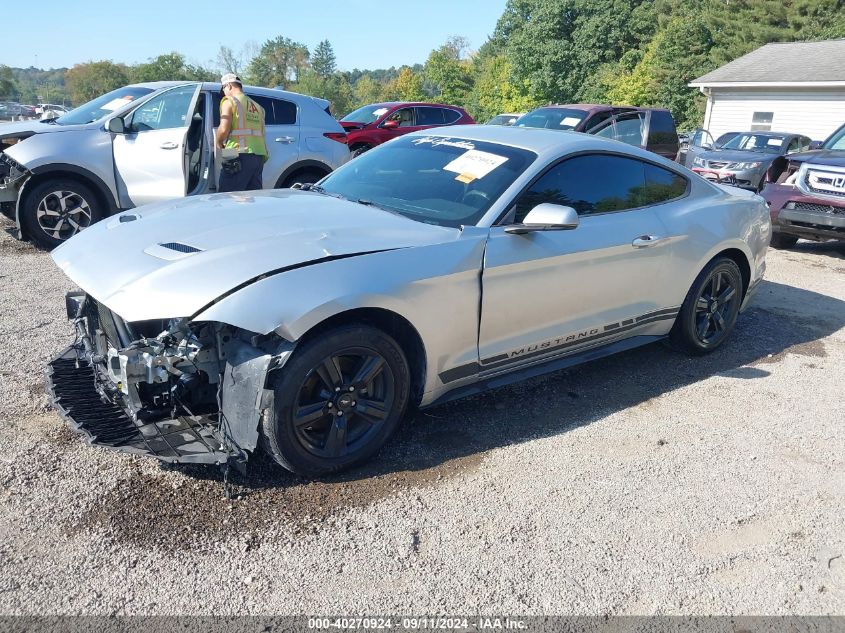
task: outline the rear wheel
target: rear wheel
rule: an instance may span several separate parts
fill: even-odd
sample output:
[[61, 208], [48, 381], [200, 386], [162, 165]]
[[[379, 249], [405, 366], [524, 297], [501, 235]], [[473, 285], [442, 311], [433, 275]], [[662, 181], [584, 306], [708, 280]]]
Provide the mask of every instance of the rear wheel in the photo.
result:
[[317, 182], [325, 176], [325, 172], [315, 169], [306, 169], [287, 178], [281, 186], [281, 188], [289, 188], [297, 183], [302, 184], [312, 184]]
[[279, 372], [273, 384], [276, 414], [262, 423], [264, 447], [277, 463], [295, 473], [308, 477], [317, 477], [340, 471], [367, 460], [379, 450], [397, 427], [408, 405], [410, 380], [408, 363], [399, 345], [387, 334], [366, 325], [352, 325], [331, 330], [301, 347]]
[[56, 179], [40, 183], [27, 193], [21, 209], [21, 223], [27, 236], [39, 246], [48, 249], [54, 248], [103, 217], [103, 211], [98, 199], [90, 187], [72, 179]]
[[371, 149], [371, 147], [367, 145], [360, 145], [352, 149], [351, 154], [351, 158], [357, 157]]
[[714, 260], [699, 274], [687, 295], [674, 325], [670, 333], [670, 342], [676, 349], [694, 354], [703, 354], [712, 351], [722, 344], [734, 329], [742, 299], [743, 287], [741, 272], [734, 261], [724, 256]]
[[771, 239], [770, 244], [773, 248], [780, 249], [787, 249], [795, 246], [798, 240], [797, 236], [788, 235], [780, 233], [773, 233]]

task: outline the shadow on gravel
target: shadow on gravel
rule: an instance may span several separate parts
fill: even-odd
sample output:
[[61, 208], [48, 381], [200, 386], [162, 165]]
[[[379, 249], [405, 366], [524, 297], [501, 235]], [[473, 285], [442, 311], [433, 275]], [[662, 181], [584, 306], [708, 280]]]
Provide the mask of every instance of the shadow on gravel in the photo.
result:
[[[839, 241], [817, 242], [801, 240], [795, 245], [783, 252], [793, 252], [817, 255], [821, 255], [837, 259], [845, 260], [845, 241]], [[822, 264], [817, 264], [821, 267], [827, 267]]]
[[372, 463], [344, 475], [320, 481], [305, 481], [278, 469], [259, 453], [250, 461], [247, 476], [232, 475], [239, 500], [225, 501], [219, 471], [194, 467], [164, 468], [180, 478], [174, 486], [173, 477], [140, 475], [125, 482], [82, 517], [79, 528], [100, 525], [122, 540], [183, 548], [192, 541], [185, 536], [239, 535], [248, 548], [269, 525], [282, 526], [291, 533], [319, 531], [321, 524], [339, 511], [360, 507], [399, 491], [413, 491], [473, 471], [491, 449], [563, 433], [716, 374], [751, 381], [769, 376], [769, 366], [789, 354], [805, 355], [811, 368], [813, 358], [827, 355], [822, 339], [845, 326], [845, 302], [789, 286], [764, 281], [752, 307], [740, 317], [735, 334], [726, 345], [706, 357], [691, 358], [656, 344], [410, 415], [397, 435]]

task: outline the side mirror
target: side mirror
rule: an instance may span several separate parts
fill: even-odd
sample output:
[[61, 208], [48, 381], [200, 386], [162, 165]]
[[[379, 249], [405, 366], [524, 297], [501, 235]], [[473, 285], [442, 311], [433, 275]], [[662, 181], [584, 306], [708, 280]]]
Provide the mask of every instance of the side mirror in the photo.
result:
[[126, 134], [126, 129], [124, 121], [121, 117], [115, 117], [110, 119], [108, 123], [108, 130], [113, 133], [120, 134]]
[[381, 127], [384, 129], [394, 129], [399, 127], [400, 123], [398, 120], [390, 119], [383, 122]]
[[547, 203], [541, 203], [533, 208], [525, 217], [522, 224], [517, 224], [506, 227], [505, 232], [513, 234], [522, 234], [539, 231], [562, 230], [571, 230], [577, 228], [579, 224], [579, 217], [576, 211], [571, 207]]
[[811, 150], [819, 149], [823, 146], [823, 141], [811, 141], [809, 148]]

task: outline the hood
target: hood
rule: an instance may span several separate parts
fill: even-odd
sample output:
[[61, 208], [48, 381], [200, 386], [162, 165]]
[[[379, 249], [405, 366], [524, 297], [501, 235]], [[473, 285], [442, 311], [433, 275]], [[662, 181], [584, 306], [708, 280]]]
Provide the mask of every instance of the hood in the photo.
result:
[[76, 130], [90, 126], [90, 124], [80, 125], [61, 125], [43, 122], [39, 120], [30, 120], [26, 121], [7, 123], [0, 125], [0, 140], [7, 138], [21, 136], [27, 137], [33, 134]]
[[347, 132], [364, 128], [368, 124], [360, 122], [339, 121], [340, 124]]
[[839, 150], [819, 149], [789, 155], [788, 160], [796, 162], [841, 167], [845, 167], [845, 150]]
[[768, 154], [757, 152], [741, 150], [717, 150], [705, 152], [699, 155], [702, 159], [710, 161], [739, 162], [756, 162], [767, 163], [773, 161], [779, 154]]
[[336, 257], [450, 241], [459, 238], [461, 230], [420, 223], [386, 211], [316, 193], [290, 190], [216, 194], [149, 205], [108, 218], [85, 230], [52, 252], [53, 261], [82, 289], [128, 321], [191, 316], [227, 292], [269, 273], [281, 273], [283, 269]]

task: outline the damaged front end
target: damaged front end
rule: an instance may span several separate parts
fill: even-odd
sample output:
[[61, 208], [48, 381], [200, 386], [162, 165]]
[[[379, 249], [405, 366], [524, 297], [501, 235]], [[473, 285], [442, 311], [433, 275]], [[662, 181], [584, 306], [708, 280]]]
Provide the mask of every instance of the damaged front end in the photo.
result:
[[7, 155], [3, 150], [7, 146], [0, 143], [0, 212], [14, 220], [16, 207], [21, 188], [31, 175], [31, 172], [25, 167]]
[[129, 323], [83, 292], [71, 292], [66, 297], [68, 316], [75, 324], [76, 342], [49, 363], [47, 374], [48, 387], [55, 407], [74, 429], [95, 445], [153, 457], [170, 463], [243, 464], [257, 445], [261, 417], [273, 415], [273, 391], [266, 388], [268, 373], [284, 364], [294, 345], [275, 337], [259, 336], [222, 323], [194, 322], [184, 318]]

